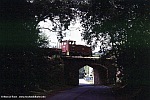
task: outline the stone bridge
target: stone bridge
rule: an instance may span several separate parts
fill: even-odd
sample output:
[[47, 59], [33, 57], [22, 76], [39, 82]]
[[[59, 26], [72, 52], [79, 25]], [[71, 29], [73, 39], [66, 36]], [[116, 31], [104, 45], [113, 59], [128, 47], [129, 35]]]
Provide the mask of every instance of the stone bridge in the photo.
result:
[[113, 66], [112, 65], [112, 59], [105, 59], [103, 62], [100, 58], [90, 57], [73, 57], [69, 56], [67, 57], [62, 57], [64, 64], [64, 75], [66, 84], [71, 85], [75, 85], [75, 86], [79, 84], [79, 69], [87, 65], [93, 68], [94, 74], [94, 85], [100, 85], [109, 84], [113, 83], [115, 72], [115, 70]]

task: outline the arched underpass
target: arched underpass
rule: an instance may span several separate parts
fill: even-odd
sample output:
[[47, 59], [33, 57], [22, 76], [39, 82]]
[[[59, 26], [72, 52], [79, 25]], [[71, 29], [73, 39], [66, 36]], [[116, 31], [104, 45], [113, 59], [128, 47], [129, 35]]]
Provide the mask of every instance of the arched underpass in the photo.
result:
[[102, 64], [95, 63], [95, 60], [87, 59], [71, 58], [67, 58], [63, 60], [64, 62], [64, 72], [65, 82], [67, 85], [71, 85], [75, 86], [79, 85], [79, 69], [87, 65], [93, 68], [93, 69], [94, 74], [93, 72], [94, 79], [93, 77], [94, 81], [94, 85], [103, 85], [107, 84], [108, 76], [108, 69], [106, 67], [101, 65]]
[[[108, 76], [108, 68], [98, 63], [94, 63], [96, 62], [90, 59], [73, 59], [72, 58], [63, 60], [64, 62], [64, 73], [65, 81], [67, 85], [76, 86], [75, 88], [64, 91], [57, 95], [46, 99], [47, 100], [57, 100], [55, 99], [62, 100], [115, 100], [115, 99], [112, 92], [111, 88], [109, 86], [105, 86], [103, 85], [107, 84]], [[82, 86], [77, 86], [79, 85], [79, 70], [85, 66], [89, 66], [93, 68], [94, 84], [94, 86], [90, 86], [86, 85]], [[80, 77], [82, 77], [83, 79], [82, 74]], [[101, 85], [103, 86], [98, 86]]]
[[85, 66], [83, 66], [83, 67], [79, 69], [79, 85], [89, 85], [87, 84], [93, 85], [94, 83], [94, 71], [92, 67], [87, 65]]

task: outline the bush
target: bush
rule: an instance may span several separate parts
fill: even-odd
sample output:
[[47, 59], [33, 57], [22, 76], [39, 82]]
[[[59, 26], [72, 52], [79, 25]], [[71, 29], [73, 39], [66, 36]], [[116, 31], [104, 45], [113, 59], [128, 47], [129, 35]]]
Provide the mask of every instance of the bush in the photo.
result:
[[40, 49], [26, 50], [13, 50], [15, 49], [6, 51], [1, 50], [0, 58], [1, 58], [0, 62], [1, 68], [0, 72], [1, 74], [0, 83], [1, 81], [1, 94], [6, 95], [25, 95], [30, 94], [30, 91], [34, 91], [40, 89], [50, 89], [55, 85], [60, 85], [64, 84], [63, 71], [63, 60], [62, 62], [61, 58], [49, 58], [48, 55], [43, 55], [41, 51], [40, 53]]

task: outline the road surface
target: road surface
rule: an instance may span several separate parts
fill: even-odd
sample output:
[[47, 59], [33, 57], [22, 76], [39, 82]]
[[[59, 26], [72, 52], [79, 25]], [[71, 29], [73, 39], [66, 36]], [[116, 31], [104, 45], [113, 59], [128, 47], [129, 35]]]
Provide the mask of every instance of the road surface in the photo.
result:
[[47, 97], [46, 100], [115, 100], [115, 97], [114, 96], [111, 88], [107, 86], [98, 86], [86, 85], [84, 86], [80, 86], [69, 90], [63, 91], [59, 91], [61, 92], [53, 96]]

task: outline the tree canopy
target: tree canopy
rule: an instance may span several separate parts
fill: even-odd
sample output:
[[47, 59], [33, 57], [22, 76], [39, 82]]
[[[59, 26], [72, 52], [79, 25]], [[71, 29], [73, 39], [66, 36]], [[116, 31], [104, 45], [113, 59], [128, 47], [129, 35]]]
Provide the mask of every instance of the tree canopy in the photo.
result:
[[1, 27], [0, 34], [0, 46], [5, 48], [6, 47], [16, 48], [23, 47], [23, 48], [30, 47], [36, 47], [40, 45], [46, 41], [44, 40], [39, 40], [42, 42], [36, 42], [39, 38], [39, 27], [37, 26], [40, 21], [47, 21], [44, 19], [48, 19], [52, 21], [54, 26], [52, 30], [48, 29], [51, 31], [56, 31], [60, 42], [63, 37], [63, 31], [67, 29], [71, 21], [75, 21], [78, 16], [81, 20], [82, 27], [84, 28], [82, 35], [83, 39], [87, 41], [87, 44], [92, 44], [93, 48], [99, 44], [101, 44], [99, 47], [101, 52], [112, 55], [116, 57], [116, 62], [118, 66], [122, 66], [127, 69], [125, 69], [126, 73], [133, 77], [139, 81], [143, 80], [144, 75], [138, 73], [141, 71], [148, 75], [149, 57], [148, 57], [150, 49], [150, 0], [12, 0], [14, 1], [6, 0], [1, 0], [0, 3], [0, 29]]
[[[85, 30], [84, 31], [82, 35], [85, 40], [90, 44], [91, 44], [92, 42], [95, 47], [99, 41], [101, 43], [100, 47], [100, 51], [105, 52], [106, 55], [108, 51], [111, 55], [115, 56], [116, 60], [117, 66], [122, 66], [125, 68], [124, 70], [129, 79], [135, 84], [144, 84], [148, 81], [147, 77], [144, 81], [142, 77], [149, 76], [148, 71], [149, 62], [148, 61], [150, 52], [149, 53], [150, 47], [150, 27], [150, 1], [146, 0], [95, 0], [91, 0], [89, 4], [85, 4], [83, 7], [82, 4], [79, 8], [81, 12], [80, 15], [82, 19], [82, 24]], [[111, 46], [111, 50], [107, 50], [107, 46]], [[107, 41], [108, 37], [110, 41]]]
[[[81, 0], [83, 1], [77, 0], [64, 0], [66, 1], [58, 0], [48, 0], [44, 1], [40, 0], [35, 0], [34, 4], [38, 12], [37, 17], [40, 22], [46, 18], [47, 18], [55, 23], [54, 20], [56, 16], [60, 23], [60, 24], [55, 26], [54, 30], [55, 30], [59, 29], [58, 34], [60, 41], [63, 37], [63, 35], [62, 31], [66, 29], [67, 29], [70, 24], [70, 21], [75, 20], [78, 16], [81, 20], [80, 24], [81, 22], [83, 29], [84, 27], [83, 34], [82, 32], [83, 39], [87, 41], [87, 44], [89, 44], [93, 46], [93, 48], [99, 44], [97, 43], [101, 43], [99, 47], [101, 52], [104, 52], [104, 54], [109, 54], [113, 56], [115, 56], [116, 60], [117, 66], [122, 66], [126, 69], [124, 70], [127, 76], [133, 77], [138, 81], [137, 83], [141, 81], [144, 76], [147, 75], [148, 77], [148, 67], [149, 63], [148, 61], [149, 57], [146, 55], [149, 55], [150, 47], [150, 27], [150, 1], [148, 0]], [[145, 73], [145, 75], [139, 74], [140, 71]], [[133, 73], [137, 73], [135, 74], [133, 76]], [[107, 47], [111, 47], [111, 49], [109, 48]]]
[[0, 45], [1, 47], [16, 48], [25, 48], [35, 46], [36, 42], [36, 39], [38, 39], [37, 30], [36, 30], [34, 14], [33, 15], [31, 10], [32, 6], [24, 0], [16, 0], [12, 1], [6, 0], [1, 0], [0, 3], [0, 12], [1, 16], [0, 17], [0, 28], [1, 26], [0, 35]]

